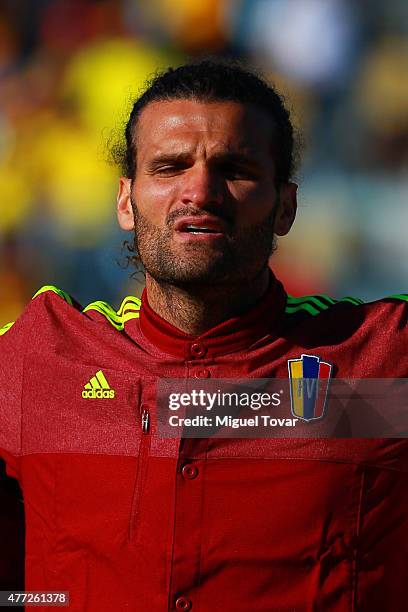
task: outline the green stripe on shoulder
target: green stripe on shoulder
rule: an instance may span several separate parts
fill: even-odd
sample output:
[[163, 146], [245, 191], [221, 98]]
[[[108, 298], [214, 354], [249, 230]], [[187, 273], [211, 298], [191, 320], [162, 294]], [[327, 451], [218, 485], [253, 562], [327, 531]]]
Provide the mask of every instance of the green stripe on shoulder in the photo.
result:
[[140, 311], [141, 305], [141, 301], [140, 299], [133, 296], [126, 296], [122, 301], [122, 302], [117, 312], [118, 315], [123, 315], [123, 313], [130, 311], [136, 312]]
[[123, 322], [120, 316], [116, 312], [108, 303], [101, 301], [96, 301], [91, 303], [84, 308], [82, 312], [85, 313], [91, 310], [97, 311], [105, 317], [108, 321], [114, 327], [118, 330], [123, 330]]
[[325, 310], [326, 310], [336, 303], [336, 301], [327, 295], [320, 294], [318, 295], [309, 295], [297, 297], [289, 295], [287, 297], [287, 302], [285, 312], [288, 314], [292, 314], [303, 311], [312, 316], [314, 316]]
[[354, 305], [360, 305], [365, 303], [362, 299], [349, 296], [347, 296], [342, 298], [337, 302], [348, 302]]
[[2, 327], [0, 329], [0, 336], [4, 335], [14, 324], [16, 322], [12, 322], [8, 323]]
[[[117, 312], [109, 303], [102, 301], [95, 301], [86, 306], [82, 311], [84, 313], [93, 310], [98, 312], [103, 315], [112, 326], [117, 330], [122, 331], [126, 322], [132, 319], [139, 318], [139, 312], [141, 308], [141, 300], [133, 296], [125, 296]], [[36, 292], [32, 298], [33, 300], [40, 295], [47, 292], [53, 292], [59, 296], [70, 305], [74, 305], [74, 299], [66, 292], [53, 285], [45, 285]], [[11, 322], [0, 328], [0, 336], [5, 334], [15, 323]], [[79, 306], [75, 303], [77, 307]]]
[[60, 296], [63, 300], [67, 302], [68, 304], [73, 305], [73, 301], [70, 295], [64, 291], [52, 285], [46, 285], [42, 287], [34, 294], [35, 295], [31, 298], [34, 299], [38, 296], [43, 293], [50, 292], [52, 292]]
[[319, 314], [320, 310], [307, 303], [302, 304], [298, 304], [297, 306], [292, 305], [288, 302], [285, 309], [285, 313], [288, 314], [293, 314], [302, 310], [313, 316]]
[[393, 299], [401, 301], [405, 301], [408, 302], [408, 294], [393, 294], [384, 299]]
[[123, 301], [118, 311], [115, 311], [113, 307], [106, 302], [102, 301], [96, 301], [91, 303], [84, 308], [82, 312], [87, 312], [93, 310], [98, 312], [103, 315], [112, 326], [119, 331], [124, 330], [124, 324], [128, 321], [135, 318], [139, 318], [139, 313], [141, 305], [141, 301], [139, 299], [132, 296], [127, 296]]
[[364, 304], [363, 300], [348, 296], [337, 300], [325, 294], [320, 294], [316, 295], [309, 295], [297, 297], [289, 295], [287, 297], [287, 302], [285, 310], [285, 314], [294, 314], [302, 311], [312, 316], [315, 316], [328, 309], [338, 303], [344, 302], [348, 302], [354, 305]]
[[298, 303], [309, 302], [314, 303], [319, 306], [324, 308], [337, 302], [336, 300], [324, 294], [319, 294], [317, 295], [311, 295], [296, 297], [288, 295], [288, 299], [293, 303]]

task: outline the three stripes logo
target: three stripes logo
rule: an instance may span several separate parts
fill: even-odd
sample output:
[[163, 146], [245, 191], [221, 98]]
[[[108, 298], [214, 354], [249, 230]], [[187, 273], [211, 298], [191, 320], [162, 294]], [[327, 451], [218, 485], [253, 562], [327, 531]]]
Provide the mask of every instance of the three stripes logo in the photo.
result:
[[115, 390], [111, 389], [111, 388], [105, 376], [100, 369], [90, 380], [86, 385], [85, 383], [82, 393], [82, 397], [87, 399], [92, 398], [105, 399], [111, 399], [115, 397]]
[[290, 384], [291, 410], [293, 415], [307, 422], [318, 419], [320, 419], [324, 416], [330, 379], [332, 372], [332, 364], [322, 361], [316, 356], [302, 354], [300, 359], [294, 359], [288, 360], [288, 365]]

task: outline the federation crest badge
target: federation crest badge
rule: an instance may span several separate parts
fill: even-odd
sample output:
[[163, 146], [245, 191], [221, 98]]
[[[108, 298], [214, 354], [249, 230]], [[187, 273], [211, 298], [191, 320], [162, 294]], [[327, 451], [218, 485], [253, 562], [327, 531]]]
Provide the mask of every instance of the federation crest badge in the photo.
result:
[[314, 420], [320, 419], [324, 416], [329, 385], [332, 373], [332, 364], [322, 361], [319, 357], [310, 355], [302, 354], [301, 358], [288, 360], [291, 406], [291, 411], [294, 416], [308, 422]]

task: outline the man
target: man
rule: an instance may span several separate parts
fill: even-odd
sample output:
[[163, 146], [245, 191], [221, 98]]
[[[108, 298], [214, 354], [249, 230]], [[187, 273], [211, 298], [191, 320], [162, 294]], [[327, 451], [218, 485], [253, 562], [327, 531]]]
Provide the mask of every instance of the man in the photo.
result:
[[407, 377], [407, 295], [365, 304], [352, 299], [336, 302], [324, 296], [289, 297], [267, 266], [275, 238], [289, 232], [296, 213], [296, 185], [290, 180], [293, 169], [293, 135], [289, 116], [276, 92], [255, 76], [237, 67], [205, 61], [160, 74], [134, 106], [127, 126], [123, 176], [120, 181], [117, 210], [120, 227], [134, 233], [138, 255], [146, 271], [146, 289], [141, 300], [126, 297], [117, 313], [105, 302], [96, 302], [83, 309], [66, 293], [54, 287], [43, 287], [16, 323], [4, 329], [1, 339], [1, 450], [9, 475], [19, 480], [25, 498], [26, 544], [26, 590], [70, 591], [70, 610], [181, 610], [245, 612], [293, 611], [402, 610], [405, 588], [407, 490], [406, 477], [407, 444], [403, 439], [242, 439], [161, 437], [158, 432], [157, 389], [159, 379], [288, 378], [288, 362], [315, 356], [332, 369], [336, 378]]

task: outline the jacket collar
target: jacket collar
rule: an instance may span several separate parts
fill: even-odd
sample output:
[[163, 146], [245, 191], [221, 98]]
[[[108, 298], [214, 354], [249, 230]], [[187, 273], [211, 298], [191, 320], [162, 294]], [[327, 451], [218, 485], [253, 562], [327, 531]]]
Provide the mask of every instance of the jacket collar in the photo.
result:
[[170, 324], [152, 310], [149, 304], [146, 288], [142, 295], [142, 304], [139, 322], [141, 331], [144, 337], [161, 351], [179, 358], [190, 360], [214, 357], [246, 349], [267, 334], [271, 333], [284, 311], [286, 303], [286, 294], [281, 283], [271, 274], [271, 282], [267, 293], [256, 306], [242, 315], [228, 319], [200, 335], [191, 335], [183, 332]]

